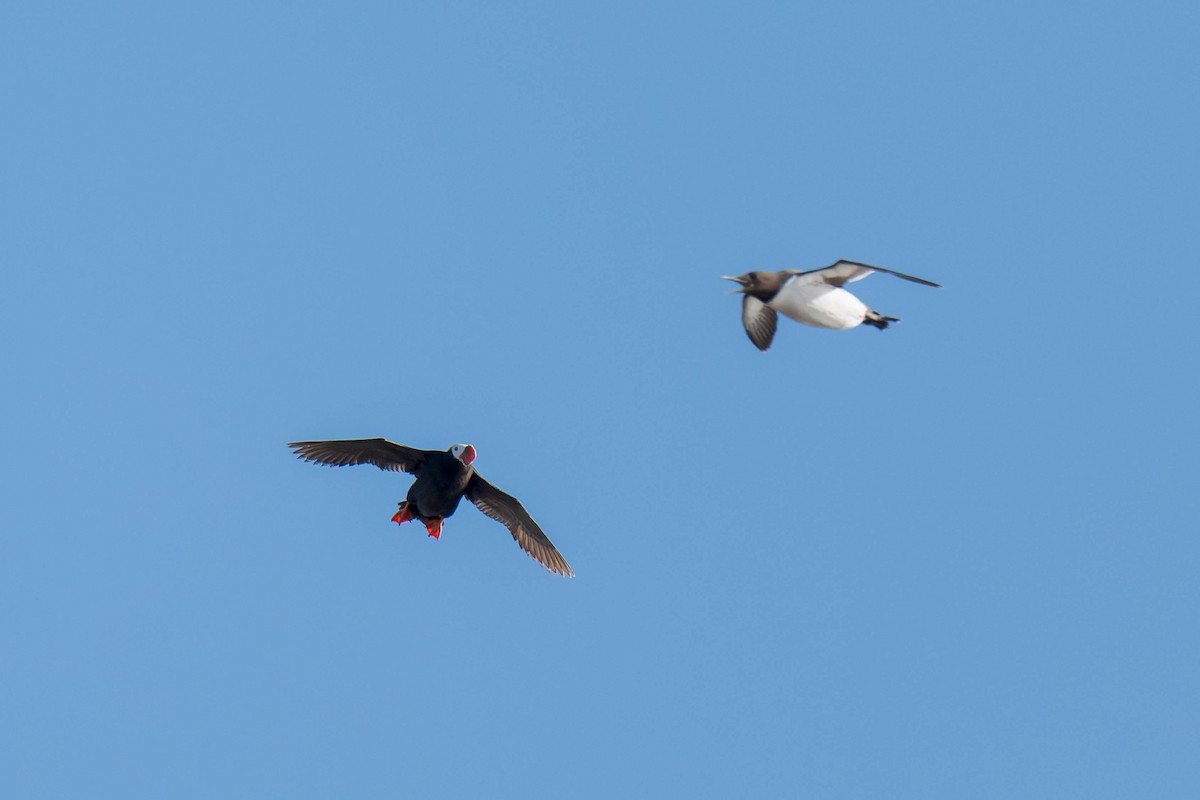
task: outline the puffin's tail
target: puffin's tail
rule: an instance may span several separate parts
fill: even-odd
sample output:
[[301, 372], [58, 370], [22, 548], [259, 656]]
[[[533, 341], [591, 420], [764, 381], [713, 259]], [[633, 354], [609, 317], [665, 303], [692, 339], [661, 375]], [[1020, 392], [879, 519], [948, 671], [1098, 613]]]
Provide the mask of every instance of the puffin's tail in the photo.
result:
[[863, 323], [876, 327], [878, 329], [883, 330], [889, 327], [890, 323], [902, 321], [899, 318], [883, 315], [871, 309], [867, 313]]

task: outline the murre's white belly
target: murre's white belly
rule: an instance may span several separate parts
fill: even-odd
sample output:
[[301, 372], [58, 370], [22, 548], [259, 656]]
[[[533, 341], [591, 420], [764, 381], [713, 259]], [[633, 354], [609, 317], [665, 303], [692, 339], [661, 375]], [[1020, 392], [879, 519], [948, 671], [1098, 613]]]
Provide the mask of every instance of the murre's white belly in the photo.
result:
[[767, 305], [776, 311], [798, 322], [812, 326], [833, 329], [847, 329], [855, 327], [862, 323], [869, 309], [861, 300], [843, 289], [825, 284], [807, 284], [792, 280], [787, 282]]

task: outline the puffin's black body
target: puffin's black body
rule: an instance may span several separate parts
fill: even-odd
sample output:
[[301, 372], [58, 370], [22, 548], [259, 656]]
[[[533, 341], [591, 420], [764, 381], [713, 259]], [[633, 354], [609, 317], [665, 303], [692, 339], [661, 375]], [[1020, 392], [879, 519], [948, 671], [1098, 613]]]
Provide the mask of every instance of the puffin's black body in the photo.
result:
[[385, 470], [408, 472], [416, 477], [399, 509], [392, 519], [401, 524], [417, 518], [425, 525], [431, 537], [440, 538], [443, 521], [454, 514], [464, 495], [486, 515], [504, 524], [521, 548], [552, 572], [569, 577], [574, 575], [569, 565], [518, 500], [493, 486], [475, 471], [473, 464], [477, 453], [472, 445], [455, 445], [445, 451], [418, 450], [379, 437], [375, 439], [295, 442], [288, 445], [302, 459], [332, 466], [355, 465], [369, 463]]
[[448, 451], [432, 451], [428, 455], [415, 473], [416, 479], [409, 489], [407, 499], [415, 517], [426, 523], [447, 518], [454, 514], [465, 492], [473, 471]]

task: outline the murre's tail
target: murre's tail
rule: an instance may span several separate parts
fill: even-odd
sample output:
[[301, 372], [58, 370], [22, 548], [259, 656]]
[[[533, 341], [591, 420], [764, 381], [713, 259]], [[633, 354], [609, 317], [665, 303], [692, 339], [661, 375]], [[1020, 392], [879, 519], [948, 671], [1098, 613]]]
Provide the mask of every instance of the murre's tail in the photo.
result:
[[886, 329], [893, 322], [900, 322], [900, 318], [883, 315], [876, 311], [869, 309], [864, 320], [864, 324], [870, 325], [882, 330]]

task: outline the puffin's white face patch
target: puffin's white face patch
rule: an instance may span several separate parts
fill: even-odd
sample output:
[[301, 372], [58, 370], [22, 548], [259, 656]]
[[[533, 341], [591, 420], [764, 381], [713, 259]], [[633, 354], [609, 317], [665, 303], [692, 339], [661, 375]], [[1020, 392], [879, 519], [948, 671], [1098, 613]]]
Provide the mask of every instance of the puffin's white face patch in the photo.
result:
[[475, 448], [469, 444], [455, 444], [450, 451], [453, 456], [457, 458], [465, 464], [469, 466], [473, 462], [477, 456]]

